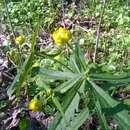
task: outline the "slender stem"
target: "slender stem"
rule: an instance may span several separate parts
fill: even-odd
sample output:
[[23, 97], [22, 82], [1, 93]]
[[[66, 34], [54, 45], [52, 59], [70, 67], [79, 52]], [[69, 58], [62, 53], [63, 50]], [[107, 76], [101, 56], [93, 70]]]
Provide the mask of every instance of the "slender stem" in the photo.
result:
[[64, 29], [65, 27], [64, 19], [65, 17], [65, 13], [64, 4], [64, 0], [61, 0], [62, 10], [62, 21], [64, 25]]
[[65, 15], [64, 4], [64, 0], [61, 0], [62, 10], [62, 20], [63, 20]]
[[55, 59], [51, 56], [47, 55], [46, 53], [42, 53], [43, 55], [40, 54], [38, 52], [37, 55], [41, 56], [42, 57], [44, 56], [42, 55], [49, 57], [49, 58], [62, 65], [69, 70], [72, 71], [72, 69], [63, 63]]
[[99, 42], [100, 36], [100, 30], [102, 21], [105, 8], [106, 2], [106, 0], [104, 0], [103, 3], [103, 4], [102, 8], [99, 22], [97, 30], [96, 41], [94, 55], [93, 60], [94, 64], [96, 61], [97, 50]]
[[15, 34], [11, 20], [9, 13], [8, 8], [6, 1], [7, 0], [4, 0], [5, 4], [6, 11], [9, 21], [10, 27], [12, 31], [13, 37], [15, 40]]
[[73, 48], [68, 42], [67, 45], [70, 49], [71, 50], [73, 50]]
[[[6, 11], [9, 21], [10, 26], [13, 36], [13, 40], [15, 40], [16, 36], [15, 35], [14, 28], [12, 24], [11, 19], [9, 13], [8, 7], [6, 1], [7, 0], [4, 0]], [[19, 55], [18, 54], [20, 64], [20, 66], [22, 62], [22, 58], [20, 53], [21, 51], [19, 47], [19, 46], [16, 45]]]

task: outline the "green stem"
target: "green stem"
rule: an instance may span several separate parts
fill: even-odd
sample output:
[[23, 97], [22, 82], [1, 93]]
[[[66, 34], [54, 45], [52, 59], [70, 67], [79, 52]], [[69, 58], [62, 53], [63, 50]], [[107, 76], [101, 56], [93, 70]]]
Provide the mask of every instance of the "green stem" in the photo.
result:
[[[6, 1], [7, 0], [4, 0], [6, 10], [7, 16], [9, 20], [10, 27], [13, 35], [13, 40], [15, 41], [16, 36], [15, 35], [15, 34], [11, 20], [9, 13], [8, 8]], [[22, 58], [20, 54], [20, 50], [19, 46], [16, 45], [16, 46], [18, 53], [19, 61], [21, 66], [22, 60]]]
[[44, 55], [38, 54], [38, 53], [36, 54], [42, 57], [44, 56], [42, 55], [46, 56], [58, 63], [62, 65], [69, 70], [72, 71], [72, 69], [63, 63], [55, 59], [51, 56], [50, 56], [45, 53], [41, 53]]
[[96, 63], [96, 59], [98, 46], [100, 38], [100, 31], [101, 25], [103, 18], [103, 17], [105, 10], [106, 0], [103, 0], [103, 3], [101, 11], [100, 18], [97, 30], [96, 39], [95, 50], [94, 51], [93, 62]]
[[73, 47], [68, 43], [67, 42], [68, 47], [72, 50], [73, 50]]

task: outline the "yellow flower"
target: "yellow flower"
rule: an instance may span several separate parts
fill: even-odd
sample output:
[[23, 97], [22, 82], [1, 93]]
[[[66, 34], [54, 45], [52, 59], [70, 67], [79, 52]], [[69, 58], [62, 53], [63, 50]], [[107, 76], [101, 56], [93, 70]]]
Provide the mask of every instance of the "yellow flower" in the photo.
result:
[[36, 111], [40, 110], [42, 106], [41, 102], [37, 99], [32, 99], [29, 104], [28, 108], [33, 111], [35, 112]]
[[68, 42], [71, 38], [71, 32], [67, 29], [60, 27], [59, 29], [52, 34], [52, 36], [55, 42], [58, 46], [61, 46]]
[[25, 36], [23, 35], [19, 35], [21, 36], [16, 37], [15, 42], [17, 42], [15, 43], [20, 45], [23, 44], [25, 41]]

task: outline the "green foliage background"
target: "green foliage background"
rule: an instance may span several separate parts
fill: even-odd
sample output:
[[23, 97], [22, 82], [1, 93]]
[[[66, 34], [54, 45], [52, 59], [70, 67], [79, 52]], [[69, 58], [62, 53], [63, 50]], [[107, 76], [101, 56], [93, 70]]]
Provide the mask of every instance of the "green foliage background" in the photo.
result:
[[[86, 1], [82, 0], [74, 2], [76, 1], [63, 0], [65, 1], [51, 0], [13, 0], [9, 1], [5, 0], [5, 1], [0, 2], [0, 7], [1, 25], [6, 25], [10, 32], [22, 34], [26, 35], [26, 43], [21, 46], [15, 46], [14, 41], [10, 39], [10, 45], [2, 48], [9, 56], [16, 67], [17, 71], [17, 75], [12, 83], [8, 88], [7, 94], [10, 98], [15, 93], [18, 99], [21, 91], [26, 91], [25, 97], [38, 97], [43, 106], [42, 111], [46, 114], [53, 115], [55, 119], [49, 126], [48, 130], [77, 130], [81, 127], [83, 123], [93, 115], [97, 115], [99, 124], [97, 129], [109, 130], [110, 126], [109, 119], [113, 119], [118, 125], [117, 129], [122, 130], [129, 130], [130, 128], [129, 104], [130, 100], [125, 98], [120, 100], [117, 96], [120, 91], [130, 92], [130, 59], [130, 4], [128, 0], [116, 0], [106, 1], [104, 12], [100, 29], [99, 47], [97, 49], [96, 63], [93, 63], [93, 55], [95, 47], [97, 35], [96, 34], [101, 16], [103, 1], [99, 0], [90, 0]], [[66, 20], [68, 20], [71, 24], [72, 40], [65, 46], [61, 48], [56, 47], [52, 39], [50, 45], [45, 46], [41, 41], [39, 50], [36, 46], [40, 43], [37, 41], [41, 38], [39, 34], [44, 30], [47, 34], [46, 38], [51, 39], [51, 33], [59, 27], [59, 24]], [[54, 57], [60, 54], [61, 56], [60, 60], [56, 60]], [[90, 54], [89, 58], [84, 57], [86, 53]]]

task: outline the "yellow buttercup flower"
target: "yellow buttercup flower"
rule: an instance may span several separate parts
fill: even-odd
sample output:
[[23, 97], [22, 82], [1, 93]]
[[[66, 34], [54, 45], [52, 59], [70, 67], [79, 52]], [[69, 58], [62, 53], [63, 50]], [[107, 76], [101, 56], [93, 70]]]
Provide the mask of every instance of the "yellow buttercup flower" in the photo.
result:
[[23, 44], [25, 41], [25, 36], [23, 35], [19, 35], [21, 36], [16, 37], [15, 42], [17, 42], [15, 43], [20, 45]]
[[37, 99], [32, 99], [29, 104], [28, 108], [33, 111], [35, 112], [36, 111], [40, 110], [42, 106], [41, 102]]
[[54, 32], [52, 36], [55, 42], [58, 46], [61, 46], [68, 42], [71, 38], [71, 34], [70, 30], [60, 27], [59, 29]]

